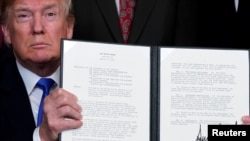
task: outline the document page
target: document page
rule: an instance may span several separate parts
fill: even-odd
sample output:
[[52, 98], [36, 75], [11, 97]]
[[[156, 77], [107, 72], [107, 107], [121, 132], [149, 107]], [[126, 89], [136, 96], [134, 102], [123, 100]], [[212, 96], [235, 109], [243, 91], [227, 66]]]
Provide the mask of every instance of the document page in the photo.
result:
[[76, 95], [83, 110], [83, 124], [81, 128], [62, 132], [60, 141], [150, 141], [150, 47], [140, 46], [133, 47], [128, 45], [109, 44], [99, 43], [93, 43], [80, 41], [64, 40], [63, 44], [62, 63], [61, 67], [62, 71], [62, 87]]
[[207, 125], [211, 124], [215, 125], [224, 124], [230, 125], [241, 124], [241, 116], [249, 114], [249, 58], [247, 50], [235, 50], [197, 49], [165, 48], [161, 48], [160, 67], [160, 119], [160, 141], [207, 141]]

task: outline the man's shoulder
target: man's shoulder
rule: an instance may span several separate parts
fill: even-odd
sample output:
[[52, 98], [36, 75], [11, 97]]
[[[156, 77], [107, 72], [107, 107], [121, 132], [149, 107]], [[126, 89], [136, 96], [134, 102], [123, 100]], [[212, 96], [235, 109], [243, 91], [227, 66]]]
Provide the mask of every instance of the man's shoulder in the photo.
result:
[[5, 44], [3, 44], [3, 45], [0, 49], [0, 65], [6, 64], [9, 60], [14, 59], [14, 56], [11, 48]]
[[4, 71], [6, 71], [6, 66], [11, 63], [14, 59], [15, 61], [15, 58], [13, 54], [12, 49], [5, 44], [0, 48], [0, 80], [4, 74]]

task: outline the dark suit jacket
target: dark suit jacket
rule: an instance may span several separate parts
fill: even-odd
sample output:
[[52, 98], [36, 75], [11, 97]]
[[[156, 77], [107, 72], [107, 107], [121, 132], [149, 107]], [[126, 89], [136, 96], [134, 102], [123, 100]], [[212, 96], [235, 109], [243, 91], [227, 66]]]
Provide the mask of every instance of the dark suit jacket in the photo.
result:
[[[192, 45], [196, 42], [195, 21], [196, 0], [137, 0], [134, 17], [129, 39], [129, 43], [145, 45]], [[74, 8], [75, 10], [76, 22], [74, 30], [74, 39], [93, 41], [123, 43], [123, 41], [120, 29], [117, 8], [116, 10], [115, 0], [73, 0]]]
[[249, 21], [250, 13], [250, 0], [239, 0], [238, 13], [235, 10], [234, 0], [220, 0], [216, 1], [206, 0], [199, 0], [198, 3], [198, 29], [199, 45], [202, 46], [223, 47], [224, 48], [250, 48], [250, 41], [249, 43], [250, 36], [250, 19]]
[[[194, 0], [138, 0], [134, 17], [132, 30], [130, 39], [128, 43], [132, 43], [144, 45], [193, 45], [195, 38], [195, 24], [193, 23], [194, 19], [195, 4], [190, 1]], [[14, 57], [7, 52], [11, 51], [7, 48], [3, 48], [0, 52], [0, 72], [0, 138], [1, 141], [16, 141], [20, 140], [25, 141], [32, 141], [32, 137], [35, 126], [35, 122], [33, 116], [32, 111], [27, 92], [25, 88], [24, 83], [17, 69]], [[93, 41], [114, 42], [121, 43], [123, 42], [120, 30], [117, 12], [114, 0], [73, 0], [75, 8], [76, 22], [74, 34], [74, 39], [79, 39]]]
[[[32, 111], [28, 96], [24, 83], [17, 69], [16, 63], [12, 53], [10, 49], [6, 47], [0, 49], [0, 56], [2, 56], [0, 64], [0, 121], [0, 141], [32, 141], [33, 132], [36, 127], [32, 112]], [[8, 54], [4, 58], [2, 53]]]

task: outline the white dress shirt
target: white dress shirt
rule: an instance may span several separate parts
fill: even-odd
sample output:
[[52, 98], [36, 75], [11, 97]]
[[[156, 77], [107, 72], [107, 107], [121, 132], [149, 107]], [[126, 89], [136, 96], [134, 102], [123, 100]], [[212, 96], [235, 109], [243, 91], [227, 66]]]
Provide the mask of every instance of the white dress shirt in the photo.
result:
[[[33, 114], [35, 122], [36, 124], [37, 122], [37, 117], [40, 103], [43, 91], [39, 88], [35, 87], [36, 83], [38, 82], [41, 77], [40, 77], [32, 72], [23, 67], [20, 63], [17, 62], [17, 66], [23, 80], [29, 97], [30, 102], [32, 109]], [[54, 73], [50, 76], [47, 78], [52, 78], [56, 83], [58, 88], [60, 72], [60, 68], [58, 68], [55, 73]], [[34, 130], [33, 137], [33, 141], [40, 141], [39, 131], [39, 127], [38, 127]]]
[[235, 6], [236, 13], [238, 10], [239, 0], [234, 0]]
[[118, 14], [121, 13], [119, 11], [120, 7], [119, 0], [115, 0], [116, 5]]

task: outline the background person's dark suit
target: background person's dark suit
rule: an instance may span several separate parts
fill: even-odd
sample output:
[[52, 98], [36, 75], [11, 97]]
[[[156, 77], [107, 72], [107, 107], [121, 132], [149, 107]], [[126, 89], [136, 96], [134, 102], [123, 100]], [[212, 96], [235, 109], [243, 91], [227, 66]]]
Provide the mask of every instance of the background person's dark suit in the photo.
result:
[[237, 48], [250, 48], [250, 41], [249, 43], [250, 36], [250, 19], [249, 21], [250, 13], [250, 0], [239, 0], [239, 4], [237, 13], [234, 4], [234, 0], [219, 0], [215, 1], [207, 0], [198, 0], [198, 25], [199, 31], [198, 29], [199, 45], [202, 46], [222, 47]]
[[0, 113], [0, 141], [17, 141], [21, 139], [27, 141], [32, 141], [33, 132], [36, 127], [31, 108], [28, 95], [22, 79], [17, 69], [16, 63], [15, 59], [9, 49], [5, 45], [5, 47], [0, 49], [0, 53], [5, 53], [5, 56], [1, 58], [0, 67]]
[[[128, 43], [147, 45], [193, 45], [196, 40], [195, 31], [196, 26], [195, 23], [195, 6], [196, 8], [195, 0], [137, 0], [136, 4], [135, 13], [133, 20], [132, 27]], [[123, 39], [121, 34], [119, 22], [117, 8], [116, 10], [115, 0], [73, 0], [75, 12], [76, 20], [75, 29], [73, 38], [82, 40], [95, 41], [108, 42], [123, 43]]]

